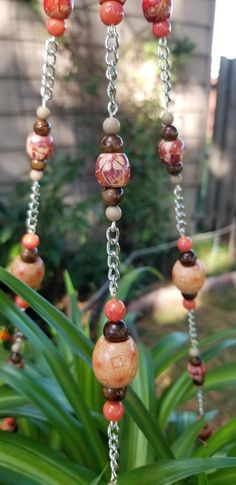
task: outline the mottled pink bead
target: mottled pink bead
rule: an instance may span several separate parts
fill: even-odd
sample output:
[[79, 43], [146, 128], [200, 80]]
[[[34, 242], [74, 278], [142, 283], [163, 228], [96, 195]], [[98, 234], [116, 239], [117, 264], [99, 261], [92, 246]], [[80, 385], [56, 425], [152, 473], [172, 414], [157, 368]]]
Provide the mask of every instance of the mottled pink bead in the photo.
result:
[[144, 15], [146, 19], [150, 22], [159, 22], [169, 18], [172, 12], [172, 0], [142, 0], [142, 6]]
[[165, 141], [163, 138], [159, 144], [159, 155], [161, 160], [166, 163], [172, 165], [178, 164], [183, 160], [184, 154], [184, 145], [183, 141], [179, 138], [175, 139], [177, 140], [169, 141]]
[[96, 163], [95, 173], [98, 183], [104, 187], [123, 187], [127, 185], [129, 181], [130, 177], [130, 166], [129, 161], [127, 157], [124, 153], [104, 153], [99, 156]]
[[190, 376], [195, 382], [201, 384], [205, 377], [206, 373], [206, 367], [204, 363], [200, 364], [199, 366], [195, 366], [190, 363], [189, 363], [187, 368]]
[[65, 19], [69, 17], [71, 13], [74, 6], [74, 0], [44, 0], [43, 4], [44, 6], [45, 13], [50, 17], [56, 19]]
[[39, 161], [43, 161], [50, 157], [52, 155], [54, 147], [53, 138], [51, 135], [46, 136], [42, 136], [38, 135], [34, 132], [33, 132], [28, 136], [26, 144], [26, 149], [30, 159]]

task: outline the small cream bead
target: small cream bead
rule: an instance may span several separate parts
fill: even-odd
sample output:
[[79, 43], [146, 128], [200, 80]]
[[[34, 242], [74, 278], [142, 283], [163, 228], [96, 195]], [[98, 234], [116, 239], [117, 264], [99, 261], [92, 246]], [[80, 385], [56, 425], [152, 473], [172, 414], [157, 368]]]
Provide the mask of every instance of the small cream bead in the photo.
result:
[[110, 135], [114, 134], [115, 135], [119, 133], [120, 129], [120, 123], [118, 119], [113, 117], [109, 117], [111, 118], [106, 118], [103, 124], [103, 129], [106, 134], [110, 134]]
[[190, 348], [189, 353], [190, 357], [198, 357], [200, 354], [199, 349], [197, 348]]
[[165, 111], [162, 116], [161, 119], [162, 123], [166, 125], [171, 125], [173, 123], [174, 119], [174, 117], [172, 113], [168, 111]]
[[43, 175], [43, 171], [31, 170], [30, 174], [30, 178], [34, 181], [38, 181], [42, 179]]
[[14, 343], [11, 348], [11, 351], [15, 353], [20, 353], [22, 351], [23, 347], [22, 343]]
[[175, 185], [182, 184], [183, 182], [183, 178], [182, 174], [181, 174], [174, 176], [170, 176], [170, 180], [173, 185]]
[[36, 111], [37, 117], [42, 120], [46, 120], [51, 114], [51, 113], [50, 109], [45, 106], [39, 106]]
[[122, 216], [122, 211], [120, 207], [118, 206], [108, 206], [106, 210], [106, 215], [107, 219], [111, 221], [111, 222], [115, 222], [119, 220]]

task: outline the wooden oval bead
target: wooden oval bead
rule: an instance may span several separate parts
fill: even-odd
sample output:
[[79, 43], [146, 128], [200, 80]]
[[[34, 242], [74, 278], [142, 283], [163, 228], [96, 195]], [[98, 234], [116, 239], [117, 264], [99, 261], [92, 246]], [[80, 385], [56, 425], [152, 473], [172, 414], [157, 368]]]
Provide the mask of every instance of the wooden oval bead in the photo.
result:
[[115, 25], [117, 25], [122, 22], [122, 21], [124, 17], [124, 9], [122, 4], [118, 1], [113, 0], [111, 1], [106, 1], [100, 5], [100, 17], [103, 23], [108, 26]]
[[104, 202], [108, 205], [111, 206], [117, 206], [122, 200], [124, 196], [124, 192], [122, 188], [106, 188], [102, 193], [102, 197]]
[[125, 399], [127, 392], [127, 387], [118, 388], [116, 389], [105, 387], [103, 387], [103, 394], [106, 399], [110, 401], [120, 401], [124, 399]]
[[49, 17], [57, 19], [65, 19], [69, 17], [74, 7], [74, 0], [44, 0], [43, 4], [45, 12]]
[[133, 379], [137, 373], [138, 365], [138, 354], [136, 346], [132, 338], [130, 336], [125, 342], [117, 343], [112, 343], [107, 341], [103, 335], [97, 342], [93, 352], [93, 356], [92, 360], [94, 373], [98, 381], [105, 387], [117, 388], [126, 387]]
[[38, 119], [34, 124], [34, 129], [35, 133], [41, 136], [46, 136], [50, 133], [51, 129], [51, 124], [46, 120]]
[[54, 147], [53, 139], [51, 135], [45, 136], [40, 136], [33, 132], [28, 136], [26, 144], [26, 149], [30, 159], [39, 161], [43, 161], [50, 157], [52, 155]]
[[187, 267], [182, 265], [178, 260], [173, 267], [172, 278], [174, 283], [180, 291], [186, 294], [192, 294], [196, 293], [203, 287], [205, 279], [205, 271], [202, 263], [197, 259], [195, 265], [191, 267]]
[[183, 164], [181, 161], [180, 163], [172, 165], [173, 164], [170, 164], [166, 165], [166, 168], [169, 174], [172, 175], [176, 176], [177, 175], [181, 174], [181, 173], [183, 170]]
[[121, 420], [124, 415], [125, 410], [124, 407], [123, 403], [121, 402], [106, 401], [106, 402], [103, 407], [103, 414], [105, 418], [109, 421], [118, 422]]
[[101, 154], [98, 158], [96, 164], [95, 173], [98, 183], [104, 187], [111, 187], [113, 188], [118, 187], [118, 188], [126, 186], [128, 184], [130, 177], [130, 166], [129, 161], [127, 157], [124, 153], [109, 153], [105, 154]]
[[117, 135], [106, 135], [106, 136], [102, 138], [101, 145], [101, 149], [102, 153], [119, 153], [123, 152], [123, 141], [121, 137]]
[[118, 119], [114, 117], [108, 117], [110, 118], [106, 118], [103, 123], [103, 129], [106, 134], [110, 134], [110, 135], [114, 134], [114, 135], [119, 133], [120, 131], [120, 123]]
[[171, 141], [167, 141], [163, 139], [160, 141], [158, 149], [160, 159], [165, 163], [171, 165], [179, 164], [183, 160], [184, 154], [184, 145], [183, 141], [179, 138], [175, 140]]
[[104, 338], [110, 342], [122, 342], [127, 340], [129, 336], [129, 332], [127, 324], [122, 320], [121, 321], [116, 323], [108, 321], [105, 325], [103, 330]]
[[41, 172], [45, 169], [47, 165], [47, 161], [46, 160], [44, 161], [34, 160], [30, 160], [30, 163], [32, 170]]
[[21, 256], [17, 256], [13, 261], [10, 267], [10, 270], [13, 276], [14, 276], [32, 288], [34, 289], [38, 289], [44, 277], [45, 271], [44, 264], [41, 258], [37, 257], [35, 262], [31, 263], [27, 263], [21, 260]]
[[194, 266], [196, 263], [197, 258], [196, 255], [195, 251], [191, 250], [190, 251], [181, 253], [179, 257], [179, 261], [180, 261], [182, 265], [189, 267]]
[[142, 6], [144, 15], [148, 22], [159, 22], [165, 20], [171, 16], [172, 10], [172, 0], [142, 0]]
[[173, 141], [177, 139], [178, 137], [178, 132], [176, 128], [172, 125], [166, 125], [162, 132], [163, 138], [166, 141]]

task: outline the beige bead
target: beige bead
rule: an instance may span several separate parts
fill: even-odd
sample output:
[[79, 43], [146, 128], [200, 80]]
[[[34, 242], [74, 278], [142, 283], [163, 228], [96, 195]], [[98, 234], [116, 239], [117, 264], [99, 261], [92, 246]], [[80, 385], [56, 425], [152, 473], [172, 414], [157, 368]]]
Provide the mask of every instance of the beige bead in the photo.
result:
[[108, 206], [106, 210], [106, 215], [107, 219], [111, 221], [111, 222], [115, 222], [119, 220], [122, 216], [122, 211], [120, 207], [118, 206]]
[[199, 349], [197, 348], [190, 348], [189, 353], [190, 357], [199, 357], [200, 353]]
[[41, 258], [37, 257], [36, 261], [33, 263], [27, 263], [22, 260], [20, 256], [17, 256], [13, 261], [10, 268], [12, 275], [22, 281], [30, 287], [34, 289], [39, 288], [42, 281], [44, 277], [45, 271], [44, 264]]
[[137, 373], [138, 365], [138, 354], [136, 346], [133, 339], [130, 336], [126, 341], [118, 343], [113, 343], [109, 342], [102, 336], [98, 341], [94, 349], [92, 361], [95, 375], [98, 381], [104, 386], [116, 389], [117, 388], [126, 387], [133, 379]]
[[33, 170], [31, 170], [30, 174], [30, 178], [34, 181], [40, 181], [42, 179], [43, 175], [43, 171]]
[[36, 111], [37, 117], [41, 120], [46, 120], [51, 114], [51, 112], [49, 108], [45, 106], [39, 106]]
[[182, 174], [181, 174], [174, 176], [170, 176], [170, 180], [173, 185], [181, 185], [183, 182], [183, 178]]
[[162, 116], [161, 119], [162, 123], [166, 125], [171, 125], [173, 123], [174, 119], [174, 117], [172, 113], [168, 111], [165, 111]]
[[174, 283], [181, 292], [185, 294], [193, 294], [197, 293], [203, 287], [205, 279], [205, 271], [202, 263], [197, 259], [195, 266], [188, 267], [183, 265], [178, 260], [174, 265], [172, 273], [172, 278]]
[[23, 347], [22, 343], [20, 342], [16, 342], [18, 343], [14, 343], [11, 348], [11, 351], [15, 353], [20, 353], [22, 351]]
[[118, 119], [113, 117], [109, 117], [111, 118], [106, 118], [103, 124], [103, 129], [106, 134], [113, 135], [111, 134], [115, 135], [119, 133], [120, 129], [120, 123]]

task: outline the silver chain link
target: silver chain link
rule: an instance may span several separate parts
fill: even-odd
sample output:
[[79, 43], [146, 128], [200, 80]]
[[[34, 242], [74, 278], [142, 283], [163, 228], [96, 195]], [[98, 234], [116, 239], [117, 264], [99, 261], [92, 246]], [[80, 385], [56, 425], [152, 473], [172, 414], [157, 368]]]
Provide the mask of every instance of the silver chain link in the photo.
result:
[[117, 423], [118, 422], [115, 422], [111, 421], [108, 427], [108, 440], [110, 464], [111, 476], [110, 480], [109, 485], [118, 485], [118, 479], [117, 474], [119, 467], [118, 463], [119, 455], [119, 427]]
[[201, 386], [198, 390], [197, 394], [198, 408], [199, 412], [199, 416], [204, 417], [205, 413], [204, 404], [204, 391], [202, 387]]
[[160, 72], [160, 76], [162, 83], [162, 88], [164, 95], [165, 108], [168, 109], [169, 105], [171, 101], [170, 93], [172, 86], [170, 80], [171, 82], [171, 68], [170, 55], [170, 51], [167, 44], [167, 39], [162, 37], [159, 41], [158, 50], [158, 61]]
[[115, 26], [113, 25], [108, 27], [105, 41], [106, 55], [106, 65], [107, 63], [106, 76], [107, 80], [109, 81], [107, 89], [107, 93], [109, 100], [107, 109], [110, 117], [115, 116], [119, 108], [116, 99], [116, 89], [117, 69], [116, 71], [118, 60], [119, 36]]
[[195, 312], [194, 310], [190, 310], [188, 313], [189, 335], [190, 341], [190, 342], [193, 348], [198, 348], [199, 346], [198, 338], [197, 325], [195, 319]]
[[177, 231], [179, 232], [180, 236], [184, 236], [186, 233], [186, 228], [187, 224], [185, 207], [184, 202], [183, 190], [181, 186], [179, 184], [175, 186], [174, 191], [174, 203], [175, 207], [176, 223]]
[[118, 289], [118, 283], [120, 276], [119, 266], [120, 264], [119, 256], [120, 250], [119, 240], [120, 232], [115, 222], [112, 222], [111, 227], [110, 225], [106, 232], [107, 242], [107, 259], [108, 271], [109, 289], [111, 297], [115, 297], [117, 293]]
[[45, 52], [42, 77], [41, 90], [42, 104], [45, 105], [48, 101], [52, 99], [53, 94], [53, 90], [55, 78], [55, 70], [56, 60], [57, 60], [56, 56], [58, 45], [54, 37], [52, 37], [46, 41], [45, 48]]
[[31, 233], [36, 233], [37, 226], [38, 220], [39, 209], [40, 189], [40, 185], [36, 180], [32, 185], [31, 189], [30, 200], [27, 213], [27, 218], [26, 223], [27, 231]]

